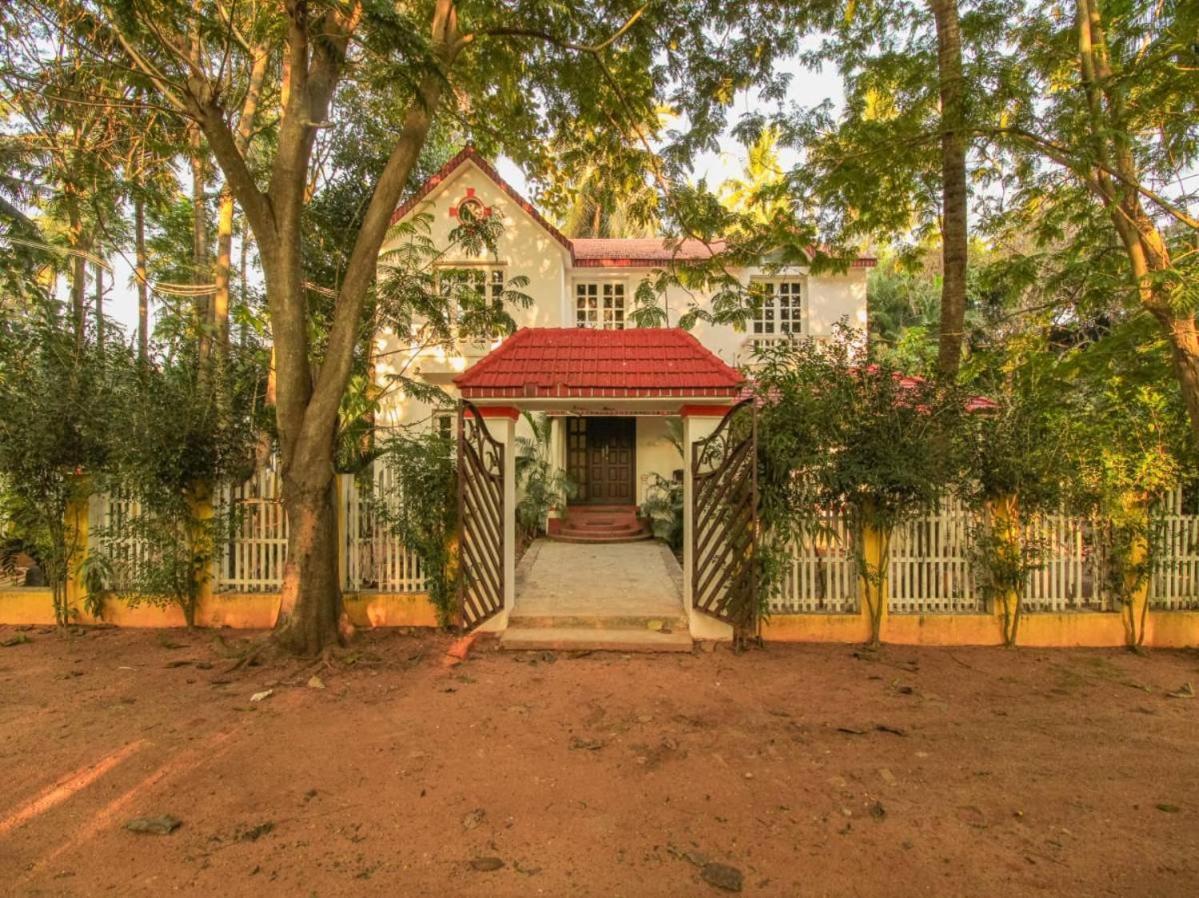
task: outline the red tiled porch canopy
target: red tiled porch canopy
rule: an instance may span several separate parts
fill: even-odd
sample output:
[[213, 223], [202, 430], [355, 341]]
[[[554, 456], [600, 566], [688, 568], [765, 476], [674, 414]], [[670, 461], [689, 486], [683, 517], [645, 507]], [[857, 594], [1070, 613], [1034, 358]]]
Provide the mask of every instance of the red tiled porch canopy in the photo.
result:
[[678, 328], [638, 328], [623, 330], [605, 330], [581, 328], [528, 328], [518, 331], [466, 372], [453, 379], [465, 399], [524, 398], [552, 399], [573, 398], [737, 397], [745, 380], [742, 375], [701, 344], [690, 333]]

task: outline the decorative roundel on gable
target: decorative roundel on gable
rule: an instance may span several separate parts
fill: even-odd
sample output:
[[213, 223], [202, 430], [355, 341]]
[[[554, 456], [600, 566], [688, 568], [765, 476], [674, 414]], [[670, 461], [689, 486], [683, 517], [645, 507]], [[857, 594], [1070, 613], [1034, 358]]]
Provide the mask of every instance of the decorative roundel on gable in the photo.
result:
[[449, 208], [449, 215], [460, 220], [475, 221], [490, 217], [492, 213], [492, 208], [486, 205], [476, 196], [474, 187], [468, 187], [463, 198]]

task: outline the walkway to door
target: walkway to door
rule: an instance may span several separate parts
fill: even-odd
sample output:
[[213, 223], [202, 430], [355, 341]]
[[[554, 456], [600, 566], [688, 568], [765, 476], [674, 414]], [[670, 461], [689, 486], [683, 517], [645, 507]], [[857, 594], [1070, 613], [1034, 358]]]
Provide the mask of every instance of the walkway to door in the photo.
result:
[[539, 540], [530, 547], [517, 569], [515, 604], [500, 646], [515, 650], [608, 650], [630, 652], [691, 652], [692, 640], [682, 602], [682, 571], [668, 548], [657, 542], [586, 544]]
[[514, 616], [522, 617], [537, 616], [580, 617], [682, 617], [682, 573], [677, 562], [664, 545], [654, 541], [594, 545], [538, 540], [529, 549], [518, 568]]

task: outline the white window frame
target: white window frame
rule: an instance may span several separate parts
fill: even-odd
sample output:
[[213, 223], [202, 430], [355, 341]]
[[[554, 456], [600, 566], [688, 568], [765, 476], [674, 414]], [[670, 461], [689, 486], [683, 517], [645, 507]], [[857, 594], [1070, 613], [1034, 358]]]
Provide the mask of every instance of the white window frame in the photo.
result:
[[[447, 296], [447, 291], [442, 285], [442, 277], [449, 274], [478, 273], [482, 278], [482, 285], [488, 298], [501, 303], [507, 284], [507, 269], [504, 263], [457, 262], [440, 264], [436, 270], [438, 292], [443, 296]], [[456, 336], [459, 312], [458, 303], [454, 301], [449, 311], [449, 320]], [[488, 343], [502, 335], [497, 333], [491, 337], [478, 336], [472, 339], [471, 343]]]
[[805, 336], [809, 333], [808, 318], [808, 281], [806, 277], [798, 275], [769, 277], [753, 277], [750, 285], [764, 289], [767, 295], [763, 297], [760, 307], [755, 310], [748, 324], [752, 344]]
[[572, 301], [572, 316], [575, 327], [582, 328], [621, 330], [628, 328], [629, 292], [626, 282], [622, 279], [578, 279], [573, 282]]

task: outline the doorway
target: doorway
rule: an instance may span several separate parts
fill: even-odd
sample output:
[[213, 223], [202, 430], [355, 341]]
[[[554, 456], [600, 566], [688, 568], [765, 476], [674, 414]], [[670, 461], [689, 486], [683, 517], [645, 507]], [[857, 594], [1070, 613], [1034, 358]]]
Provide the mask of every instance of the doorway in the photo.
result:
[[635, 505], [635, 445], [636, 419], [632, 417], [572, 417], [567, 419], [567, 472], [577, 489], [571, 504], [590, 505]]

